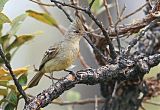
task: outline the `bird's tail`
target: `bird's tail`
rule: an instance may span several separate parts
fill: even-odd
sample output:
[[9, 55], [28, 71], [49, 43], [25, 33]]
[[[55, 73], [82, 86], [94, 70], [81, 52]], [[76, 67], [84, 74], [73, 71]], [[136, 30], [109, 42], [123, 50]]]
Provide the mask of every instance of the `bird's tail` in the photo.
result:
[[29, 82], [27, 87], [30, 88], [34, 87], [34, 86], [38, 85], [38, 84], [44, 73], [40, 71], [38, 72], [37, 72], [35, 76], [32, 78], [30, 82]]

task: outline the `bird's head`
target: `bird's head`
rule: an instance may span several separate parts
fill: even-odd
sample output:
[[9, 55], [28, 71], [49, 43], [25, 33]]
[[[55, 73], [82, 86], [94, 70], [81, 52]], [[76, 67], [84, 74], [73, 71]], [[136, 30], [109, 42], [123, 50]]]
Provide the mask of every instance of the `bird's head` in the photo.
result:
[[75, 19], [71, 24], [68, 30], [69, 33], [78, 34], [79, 35], [83, 35], [85, 31], [85, 29], [84, 29], [82, 21], [77, 17]]

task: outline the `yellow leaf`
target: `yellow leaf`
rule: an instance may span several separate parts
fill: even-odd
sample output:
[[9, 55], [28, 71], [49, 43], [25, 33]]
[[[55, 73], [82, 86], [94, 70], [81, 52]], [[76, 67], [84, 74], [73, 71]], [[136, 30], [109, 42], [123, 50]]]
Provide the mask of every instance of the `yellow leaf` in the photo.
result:
[[[3, 68], [1, 68], [0, 71], [0, 80], [2, 81], [7, 80], [11, 80], [12, 78], [9, 73], [9, 71], [7, 71]], [[25, 74], [28, 70], [28, 68], [27, 67], [24, 67], [20, 68], [13, 70], [13, 73], [17, 76], [21, 74]]]
[[3, 74], [8, 74], [8, 71], [1, 67], [0, 70], [0, 76], [5, 75]]
[[28, 71], [28, 67], [24, 67], [20, 68], [13, 70], [13, 73], [16, 75], [18, 75], [22, 73], [26, 73]]
[[41, 13], [31, 10], [27, 10], [26, 13], [28, 13], [29, 16], [35, 18], [37, 20], [52, 26], [58, 27], [58, 24], [56, 20], [52, 17], [46, 13]]
[[6, 87], [8, 83], [8, 80], [0, 80], [0, 86], [2, 86]]
[[6, 89], [0, 89], [0, 96], [7, 96], [8, 92], [8, 90]]

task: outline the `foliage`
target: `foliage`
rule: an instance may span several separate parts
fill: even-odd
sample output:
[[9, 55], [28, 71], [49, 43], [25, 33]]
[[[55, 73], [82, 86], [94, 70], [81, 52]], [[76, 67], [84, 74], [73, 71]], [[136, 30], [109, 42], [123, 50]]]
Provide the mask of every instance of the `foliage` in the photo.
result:
[[[12, 20], [6, 15], [2, 12], [4, 7], [8, 0], [1, 0], [0, 3], [0, 40], [1, 46], [3, 49], [5, 53], [6, 58], [10, 61], [12, 60], [13, 56], [18, 49], [27, 42], [33, 39], [36, 36], [33, 34], [27, 34], [17, 35], [17, 31], [19, 30], [21, 25], [26, 18], [27, 16], [27, 14], [23, 14], [18, 16]], [[0, 92], [0, 96], [2, 97], [0, 100], [0, 105], [2, 105], [3, 109], [6, 110], [12, 110], [17, 107], [18, 99], [19, 101], [20, 97], [19, 93], [16, 88], [12, 80], [12, 78], [9, 72], [9, 71], [4, 68], [4, 63], [2, 59], [0, 57], [0, 87], [1, 85]], [[28, 67], [23, 67], [15, 69], [14, 68], [13, 72], [18, 79], [19, 83], [23, 86], [25, 86], [27, 82], [27, 77]], [[3, 31], [3, 26], [6, 25], [6, 24], [10, 26], [10, 30], [8, 32], [4, 33], [2, 33]]]
[[[22, 14], [13, 19], [10, 19], [6, 14], [2, 12], [5, 5], [10, 0], [0, 0], [0, 39], [1, 47], [3, 48], [5, 55], [9, 62], [11, 61], [14, 55], [15, 53], [16, 55], [17, 50], [27, 42], [30, 41], [36, 37], [36, 35], [34, 34], [27, 34], [25, 33], [20, 35], [18, 34], [17, 33], [20, 28], [22, 23], [26, 20], [27, 17], [30, 17], [36, 20], [46, 24], [50, 26], [55, 27], [58, 29], [60, 29], [59, 23], [57, 21], [57, 19], [56, 19], [48, 13], [44, 12], [38, 12], [34, 10], [27, 10]], [[17, 108], [19, 100], [21, 99], [21, 97], [14, 84], [10, 75], [9, 71], [4, 67], [4, 63], [2, 59], [0, 57], [0, 96], [2, 97], [0, 100], [0, 105], [2, 105], [3, 109], [6, 110], [13, 110], [16, 108]], [[28, 77], [27, 79], [28, 71], [28, 67], [20, 67], [22, 68], [17, 68], [13, 70], [13, 72], [17, 78], [20, 84], [23, 88], [27, 89], [27, 83]], [[94, 15], [98, 15], [104, 11], [105, 9], [105, 7], [103, 5], [103, 0], [95, 0], [95, 1], [91, 8], [91, 13], [92, 11]], [[72, 102], [77, 101], [81, 99], [81, 95], [79, 92], [73, 91], [71, 91], [71, 90], [67, 92], [66, 97], [67, 101]], [[9, 32], [3, 33], [3, 26], [6, 25], [6, 24], [10, 26]], [[112, 4], [108, 4], [108, 8], [112, 7], [113, 6]], [[89, 4], [94, 0], [88, 0], [88, 4]], [[151, 77], [150, 74], [145, 78]], [[106, 54], [110, 52], [108, 51], [104, 53]], [[102, 50], [103, 52], [103, 50], [100, 46], [102, 45], [96, 47], [100, 47]], [[107, 48], [104, 49], [107, 50]]]

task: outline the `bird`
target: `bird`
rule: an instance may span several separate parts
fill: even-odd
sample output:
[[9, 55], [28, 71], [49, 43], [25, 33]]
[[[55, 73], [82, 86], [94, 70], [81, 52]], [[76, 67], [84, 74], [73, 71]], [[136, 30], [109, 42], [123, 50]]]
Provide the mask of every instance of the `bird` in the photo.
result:
[[83, 24], [79, 18], [77, 17], [70, 25], [68, 29], [65, 33], [64, 36], [64, 40], [60, 41], [49, 47], [49, 48], [45, 53], [43, 57], [40, 65], [38, 71], [28, 84], [28, 88], [34, 87], [34, 86], [38, 85], [39, 82], [42, 77], [45, 73], [52, 73], [56, 71], [60, 71], [65, 70], [73, 64], [79, 53], [79, 43], [81, 39], [85, 33], [85, 31], [83, 25]]

